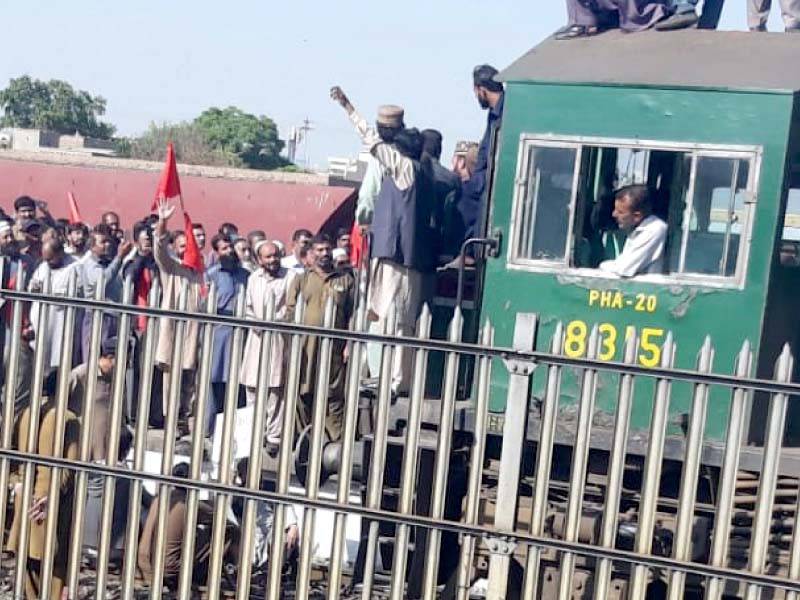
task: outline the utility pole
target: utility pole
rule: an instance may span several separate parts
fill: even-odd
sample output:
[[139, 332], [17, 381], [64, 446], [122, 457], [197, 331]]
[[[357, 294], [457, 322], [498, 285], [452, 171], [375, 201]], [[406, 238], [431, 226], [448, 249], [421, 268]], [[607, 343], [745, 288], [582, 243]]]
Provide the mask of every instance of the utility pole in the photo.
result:
[[304, 148], [304, 167], [309, 170], [308, 134], [309, 132], [316, 128], [307, 116], [298, 130], [298, 142], [302, 141]]

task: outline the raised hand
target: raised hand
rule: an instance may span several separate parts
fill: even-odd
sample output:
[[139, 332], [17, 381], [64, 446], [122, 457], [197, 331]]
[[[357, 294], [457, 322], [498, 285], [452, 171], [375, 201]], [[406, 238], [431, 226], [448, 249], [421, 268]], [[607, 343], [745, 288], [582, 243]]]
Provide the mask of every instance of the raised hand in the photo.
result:
[[348, 113], [353, 111], [353, 107], [348, 98], [343, 91], [340, 86], [334, 86], [331, 90], [330, 94], [332, 99], [342, 106]]
[[166, 198], [162, 197], [158, 199], [157, 206], [157, 213], [160, 221], [168, 221], [174, 213], [176, 209]]

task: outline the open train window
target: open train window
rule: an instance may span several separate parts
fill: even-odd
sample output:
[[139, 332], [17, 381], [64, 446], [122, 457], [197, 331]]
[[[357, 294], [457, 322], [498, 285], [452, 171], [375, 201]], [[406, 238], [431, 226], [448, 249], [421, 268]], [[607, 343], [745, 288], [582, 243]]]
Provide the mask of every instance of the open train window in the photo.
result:
[[574, 270], [586, 275], [608, 276], [597, 270], [599, 263], [619, 255], [625, 243], [625, 233], [619, 230], [612, 216], [614, 190], [628, 184], [646, 184], [650, 189], [656, 215], [669, 225], [663, 273], [645, 276], [651, 278], [716, 281], [724, 285], [743, 281], [754, 196], [757, 149], [641, 142], [523, 136], [519, 154], [509, 250], [509, 266], [529, 269]]
[[800, 149], [795, 154], [791, 165], [783, 230], [780, 249], [780, 263], [785, 266], [792, 267], [800, 267]]

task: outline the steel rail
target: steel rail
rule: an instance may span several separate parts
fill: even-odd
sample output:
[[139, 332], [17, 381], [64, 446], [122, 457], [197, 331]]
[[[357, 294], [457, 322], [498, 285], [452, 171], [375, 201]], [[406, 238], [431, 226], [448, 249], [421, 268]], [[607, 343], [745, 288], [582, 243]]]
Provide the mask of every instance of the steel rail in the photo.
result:
[[595, 546], [579, 542], [573, 542], [533, 535], [523, 532], [498, 532], [488, 527], [458, 523], [453, 521], [438, 521], [429, 517], [414, 515], [404, 515], [380, 509], [373, 509], [356, 505], [343, 506], [332, 500], [319, 499], [313, 500], [300, 496], [291, 496], [264, 490], [251, 490], [237, 486], [220, 484], [209, 481], [192, 481], [167, 475], [134, 471], [121, 467], [89, 464], [62, 458], [34, 455], [19, 451], [2, 449], [0, 455], [10, 459], [39, 465], [95, 472], [102, 475], [113, 475], [132, 480], [154, 481], [158, 484], [238, 496], [247, 499], [276, 503], [283, 506], [294, 505], [347, 514], [393, 523], [446, 531], [488, 539], [501, 538], [547, 549], [578, 554], [583, 556], [632, 564], [641, 564], [650, 568], [679, 570], [689, 574], [726, 579], [743, 583], [800, 592], [800, 582], [785, 578], [753, 573], [732, 568], [711, 566], [699, 563], [684, 563], [673, 558], [650, 555], [640, 555], [630, 551]]
[[[595, 368], [612, 373], [640, 375], [656, 379], [668, 378], [691, 383], [700, 383], [793, 396], [800, 396], [800, 383], [781, 382], [752, 377], [738, 378], [734, 375], [710, 373], [698, 373], [690, 369], [653, 367], [596, 359], [556, 356], [544, 351], [528, 350], [517, 350], [506, 347], [488, 347], [480, 344], [431, 339], [425, 340], [410, 337], [403, 339], [403, 345], [409, 348], [423, 348], [430, 351], [455, 352], [464, 355], [487, 356], [507, 361], [512, 360], [549, 365], [556, 365], [583, 368]], [[108, 311], [212, 323], [234, 327], [243, 327], [289, 334], [318, 335], [354, 342], [373, 342], [379, 344], [397, 344], [397, 336], [347, 330], [329, 330], [323, 327], [275, 321], [261, 321], [224, 315], [217, 315], [120, 304], [83, 298], [67, 298], [59, 296], [47, 296], [37, 293], [0, 290], [0, 299], [21, 300], [56, 305], [68, 305], [73, 303], [87, 309], [102, 309]]]

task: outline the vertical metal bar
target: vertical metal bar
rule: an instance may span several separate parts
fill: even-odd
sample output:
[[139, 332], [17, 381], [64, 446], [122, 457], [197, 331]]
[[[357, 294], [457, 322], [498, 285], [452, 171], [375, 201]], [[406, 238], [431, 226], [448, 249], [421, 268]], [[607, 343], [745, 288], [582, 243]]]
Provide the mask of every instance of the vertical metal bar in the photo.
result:
[[[367, 508], [380, 509], [382, 497], [382, 487], [384, 476], [389, 411], [391, 399], [392, 368], [395, 352], [394, 345], [384, 345], [382, 353], [377, 411], [371, 453], [369, 478], [367, 488]], [[371, 520], [369, 524], [364, 566], [364, 576], [362, 584], [362, 600], [372, 600], [372, 592], [374, 581], [374, 571], [379, 529], [379, 521]], [[388, 317], [384, 323], [384, 334], [389, 335], [395, 331], [396, 323], [396, 313], [394, 303], [390, 307]]]
[[[106, 465], [113, 466], [118, 463], [120, 437], [125, 406], [124, 399], [127, 366], [128, 338], [130, 330], [130, 313], [122, 312], [118, 318], [117, 338], [109, 422], [109, 436], [107, 450]], [[108, 564], [110, 553], [113, 513], [116, 485], [116, 477], [109, 475], [104, 478], [104, 483], [98, 545], [96, 598], [100, 600], [105, 599]], [[133, 280], [129, 275], [124, 282], [123, 297], [123, 304], [131, 304], [133, 299]]]
[[[147, 435], [150, 412], [151, 392], [151, 384], [154, 372], [154, 358], [157, 339], [159, 318], [148, 315], [146, 321], [141, 358], [141, 364], [139, 394], [136, 427], [134, 437], [134, 448], [133, 471], [140, 472], [144, 470], [145, 453], [147, 448]], [[134, 600], [134, 584], [137, 567], [137, 557], [141, 512], [141, 503], [143, 484], [141, 479], [135, 478], [131, 482], [129, 507], [123, 563], [122, 588], [122, 600]], [[158, 278], [151, 285], [148, 301], [149, 308], [156, 308], [159, 304], [160, 294]]]
[[[190, 468], [190, 480], [197, 481], [201, 479], [203, 458], [204, 442], [206, 438], [205, 425], [209, 408], [211, 365], [213, 347], [214, 325], [210, 323], [204, 323], [201, 344], [200, 366], [197, 387], [197, 401], [195, 409]], [[192, 576], [194, 568], [195, 542], [195, 533], [197, 526], [199, 491], [195, 488], [189, 488], [186, 494], [186, 512], [184, 528], [184, 542], [182, 546], [181, 565], [179, 580], [178, 599], [188, 600], [192, 592]], [[216, 314], [218, 298], [215, 285], [211, 283], [205, 312], [210, 315]], [[244, 313], [244, 293], [239, 293], [236, 306], [236, 317], [242, 317]], [[237, 355], [232, 344], [231, 363], [236, 362]]]
[[[618, 518], [626, 456], [626, 446], [636, 377], [630, 374], [621, 374], [619, 386], [616, 416], [609, 461], [605, 508], [602, 522], [599, 542], [602, 547], [614, 548], [617, 534]], [[603, 558], [598, 561], [595, 573], [594, 600], [606, 600], [610, 586], [613, 563], [610, 559]], [[628, 336], [625, 344], [623, 361], [627, 364], [635, 364], [638, 340], [635, 333]]]
[[[565, 541], [578, 542], [579, 534], [589, 454], [591, 430], [596, 395], [597, 373], [596, 369], [584, 369], [582, 379], [575, 438], [572, 454], [572, 460], [564, 535]], [[575, 561], [575, 554], [568, 552], [562, 554], [559, 587], [559, 599], [569, 600], [572, 592], [572, 579]], [[596, 324], [590, 334], [587, 349], [587, 357], [594, 360], [597, 356], [599, 345], [599, 331]]]
[[686, 194], [685, 207], [682, 228], [683, 229], [679, 257], [679, 265], [678, 272], [683, 273], [685, 269], [686, 255], [688, 244], [688, 240], [694, 200], [695, 185], [696, 181], [698, 157], [696, 152], [691, 152], [690, 174], [689, 183]]
[[[172, 472], [179, 407], [180, 403], [184, 339], [188, 322], [184, 319], [177, 319], [174, 325], [174, 333], [169, 375], [169, 394], [164, 431], [163, 449], [161, 465], [161, 474], [170, 476]], [[155, 550], [152, 559], [153, 571], [152, 575], [151, 600], [160, 600], [163, 592], [163, 577], [165, 557], [167, 522], [172, 486], [163, 483], [158, 485], [157, 500], [157, 523], [155, 535]], [[182, 280], [178, 306], [179, 311], [186, 312], [188, 303], [189, 285], [187, 281]], [[98, 595], [97, 600], [103, 600]]]
[[[530, 398], [530, 377], [533, 370], [533, 365], [512, 363], [507, 365], [510, 370], [503, 433], [503, 440], [497, 496], [497, 506], [504, 509], [496, 511], [494, 527], [497, 532], [514, 532], [518, 505], [520, 473], [527, 428]], [[506, 595], [511, 555], [495, 553], [490, 557], [488, 580], [487, 600], [504, 600]], [[534, 348], [537, 325], [537, 315], [530, 313], [517, 313], [512, 346], [514, 350], [530, 350]]]
[[[531, 514], [530, 531], [532, 535], [542, 535], [544, 528], [551, 468], [561, 382], [561, 367], [557, 365], [549, 365], [547, 369], [547, 380], [544, 399], [541, 409], [541, 420], [539, 441], [537, 445], [534, 485]], [[538, 588], [539, 564], [542, 548], [532, 545], [527, 548], [527, 555], [523, 598], [533, 598]], [[563, 352], [564, 336], [563, 322], [558, 322], [551, 341], [551, 354], [560, 356]]]
[[[444, 386], [438, 432], [430, 516], [440, 521], [444, 516], [445, 502], [447, 493], [451, 455], [454, 416], [457, 388], [458, 370], [460, 355], [455, 352], [449, 352], [447, 358]], [[423, 588], [423, 599], [432, 600], [435, 594], [438, 578], [441, 541], [441, 529], [429, 529], [427, 543], [427, 555], [425, 566]], [[461, 309], [457, 305], [450, 326], [450, 341], [456, 343], [461, 341], [463, 322]]]
[[[291, 474], [293, 445], [300, 376], [300, 368], [304, 336], [293, 332], [289, 351], [288, 370], [286, 379], [284, 405], [284, 415], [280, 448], [278, 471], [276, 477], [276, 492], [283, 495], [288, 495]], [[272, 540], [270, 551], [270, 563], [267, 600], [279, 600], [281, 596], [281, 578], [285, 523], [286, 519], [286, 505], [278, 504], [274, 509]], [[301, 293], [297, 299], [294, 314], [294, 325], [304, 323], [305, 301]]]
[[[231, 485], [233, 477], [233, 437], [236, 420], [236, 413], [238, 402], [241, 360], [229, 360], [228, 382], [225, 391], [225, 403], [223, 411], [223, 422], [220, 455], [218, 467], [218, 483], [225, 485]], [[208, 600], [215, 600], [220, 596], [227, 521], [227, 514], [230, 504], [230, 496], [226, 494], [217, 494], [214, 500], [214, 510], [211, 541], [211, 554], [209, 560], [208, 585]], [[235, 342], [236, 357], [241, 357], [241, 350], [243, 331], [238, 327], [234, 332], [232, 347]]]
[[[67, 410], [75, 328], [76, 309], [74, 305], [67, 305], [64, 309], [64, 316], [61, 334], [63, 343], [59, 366], [57, 394], [53, 400], [55, 405], [55, 418], [52, 456], [61, 458], [64, 453]], [[44, 545], [41, 563], [40, 586], [40, 594], [43, 599], [50, 599], [51, 585], [53, 574], [53, 563], [56, 540], [56, 529], [59, 517], [61, 484], [61, 469], [57, 467], [50, 467], [50, 483], [48, 491], [48, 502], [45, 529]], [[77, 291], [77, 271], [71, 271], [69, 278], [67, 292], [68, 298], [75, 298]], [[68, 472], [64, 477], [70, 477]], [[60, 597], [52, 600], [61, 600]]]
[[[713, 566], [720, 567], [725, 566], [730, 535], [740, 451], [748, 422], [745, 418], [750, 391], [745, 388], [734, 388], [732, 392], [722, 465], [717, 496], [716, 515], [712, 537], [709, 563]], [[749, 341], [744, 341], [736, 360], [735, 375], [742, 378], [749, 376], [752, 365], [752, 353]], [[706, 600], [721, 600], [725, 580], [720, 578], [709, 578], [706, 588]]]
[[[647, 452], [644, 468], [644, 473], [639, 512], [639, 518], [635, 540], [635, 552], [644, 555], [651, 554], [663, 454], [668, 414], [671, 379], [661, 378], [657, 382], [652, 411]], [[633, 565], [630, 587], [630, 600], [645, 599], [647, 582], [648, 566]], [[662, 349], [661, 368], [671, 368], [674, 359], [675, 347], [672, 334], [669, 331]]]
[[[7, 368], [5, 374], [5, 387], [3, 401], [2, 437], [1, 448], [10, 449], [12, 444], [15, 416], [16, 384], [19, 368], [20, 349], [23, 342], [21, 338], [22, 326], [23, 304], [21, 300], [13, 300], [11, 322], [7, 333], [10, 340]], [[4, 535], [6, 520], [7, 494], [9, 486], [11, 463], [7, 457], [0, 457], [0, 549], [5, 546]], [[21, 291], [25, 290], [25, 270], [19, 262], [16, 268], [16, 274], [15, 291]], [[2, 260], [3, 269], [8, 268]]]
[[[274, 332], [263, 331], [261, 338], [259, 373], [257, 381], [257, 390], [252, 429], [246, 486], [253, 491], [261, 488], [261, 464], [266, 412], [271, 374], [271, 357]], [[253, 543], [257, 504], [257, 500], [245, 499], [240, 547], [239, 574], [236, 596], [238, 600], [247, 600], [250, 596], [250, 585], [254, 548]], [[269, 294], [265, 311], [266, 320], [273, 320], [275, 313], [274, 297]]]
[[[767, 427], [764, 445], [762, 467], [752, 529], [750, 556], [748, 571], [755, 574], [763, 574], [770, 536], [773, 513], [773, 508], [780, 455], [783, 440], [788, 400], [788, 394], [775, 394], [771, 400], [767, 420]], [[776, 364], [774, 379], [779, 382], [790, 382], [794, 365], [794, 358], [787, 342]], [[756, 584], [749, 584], [746, 589], [745, 600], [756, 600], [760, 597], [761, 587]]]
[[[676, 531], [673, 545], [675, 558], [681, 561], [689, 561], [691, 557], [691, 535], [694, 518], [697, 486], [703, 442], [703, 433], [706, 417], [709, 388], [707, 384], [698, 383], [694, 387], [693, 397], [686, 440], [685, 456], [679, 495]], [[714, 356], [714, 350], [711, 343], [711, 339], [707, 336], [701, 349], [697, 361], [697, 372], [706, 373], [711, 372]], [[669, 592], [669, 600], [681, 600], [684, 596], [686, 573], [681, 571], [672, 571], [670, 575]]]
[[719, 275], [724, 276], [727, 269], [728, 257], [731, 236], [732, 222], [735, 211], [735, 200], [738, 184], [740, 162], [737, 158], [733, 165], [731, 183], [731, 189], [726, 222], [726, 228], [723, 246], [723, 250]]
[[[342, 446], [341, 463], [338, 475], [337, 502], [343, 506], [348, 504], [351, 490], [354, 445], [356, 433], [360, 396], [360, 382], [362, 362], [366, 346], [364, 342], [353, 342], [351, 346], [347, 387], [344, 427], [341, 442]], [[334, 517], [334, 529], [328, 578], [328, 600], [338, 600], [340, 593], [347, 517], [347, 513], [337, 512]], [[355, 327], [357, 331], [366, 331], [366, 301], [359, 303], [355, 319]]]
[[[404, 445], [401, 481], [401, 491], [398, 506], [398, 512], [405, 515], [411, 514], [416, 483], [416, 468], [418, 460], [419, 438], [424, 398], [427, 360], [428, 352], [423, 348], [419, 348], [415, 351], [414, 368], [408, 420]], [[394, 565], [392, 569], [391, 590], [391, 600], [402, 600], [405, 595], [405, 585], [410, 527], [404, 523], [398, 523], [396, 527], [394, 550]], [[418, 324], [417, 338], [428, 339], [430, 335], [431, 313], [427, 303], [423, 308]]]
[[[323, 445], [329, 395], [330, 377], [330, 367], [332, 352], [332, 338], [324, 336], [320, 341], [317, 369], [317, 380], [313, 402], [311, 440], [309, 460], [305, 485], [307, 498], [314, 499], [318, 497]], [[304, 512], [302, 538], [304, 542], [300, 548], [300, 553], [296, 593], [298, 598], [305, 598], [309, 596], [309, 590], [312, 554], [312, 542], [316, 519], [316, 509], [305, 507]], [[332, 297], [329, 297], [325, 305], [324, 318], [325, 329], [333, 328], [335, 309]]]
[[[50, 309], [42, 300], [33, 304], [32, 309], [37, 315], [37, 327], [35, 333], [33, 377], [31, 383], [28, 432], [24, 432], [26, 442], [26, 451], [30, 453], [38, 452], [39, 419], [42, 400], [42, 388], [44, 376], [47, 347], [50, 342], [45, 335], [50, 314]], [[32, 499], [35, 470], [33, 463], [25, 462], [23, 466], [23, 477], [20, 507], [22, 512], [19, 529], [15, 571], [14, 594], [15, 599], [22, 599], [25, 595], [25, 577], [30, 531], [30, 520], [27, 515]], [[51, 292], [51, 279], [49, 271], [43, 285], [42, 296], [46, 298]], [[21, 427], [18, 434], [21, 441], [23, 434]]]
[[[91, 461], [92, 429], [102, 328], [103, 310], [93, 308], [90, 332], [89, 356], [82, 359], [88, 364], [81, 414], [81, 435], [79, 451], [79, 461], [86, 463]], [[82, 555], [88, 475], [84, 470], [76, 473], [71, 542], [70, 546], [67, 579], [68, 595], [71, 600], [76, 600], [77, 596]], [[103, 299], [105, 290], [105, 275], [101, 272], [96, 282], [94, 299], [99, 301]]]
[[[469, 525], [477, 525], [479, 516], [480, 496], [488, 426], [488, 412], [491, 369], [491, 357], [481, 356], [478, 360], [477, 395], [475, 411], [475, 426], [469, 471], [469, 478], [465, 503], [465, 523]], [[476, 538], [472, 536], [463, 536], [458, 568], [456, 596], [457, 600], [467, 600], [470, 584], [473, 558], [476, 546]], [[491, 347], [494, 343], [494, 330], [488, 320], [484, 327], [480, 338], [482, 346]], [[395, 600], [402, 600], [399, 596]]]

